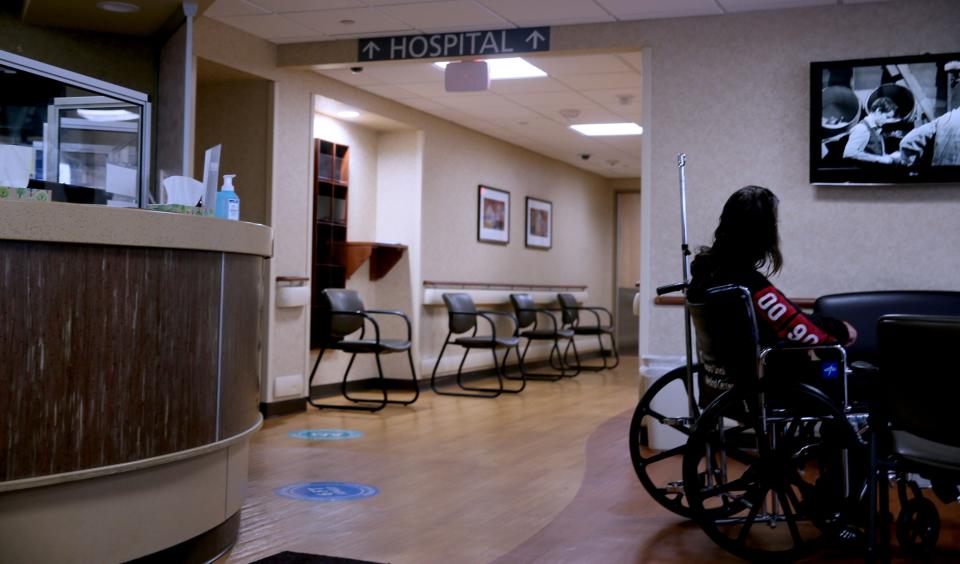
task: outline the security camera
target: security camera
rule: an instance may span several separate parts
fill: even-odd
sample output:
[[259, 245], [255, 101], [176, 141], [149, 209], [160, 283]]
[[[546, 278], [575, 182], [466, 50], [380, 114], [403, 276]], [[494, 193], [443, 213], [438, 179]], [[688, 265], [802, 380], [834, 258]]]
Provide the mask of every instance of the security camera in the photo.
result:
[[350, 67], [350, 71], [354, 74], [361, 73], [364, 69], [364, 67], [360, 66], [353, 66], [355, 67]]
[[591, 155], [587, 153], [584, 153], [579, 155], [582, 160], [589, 160], [591, 157]]

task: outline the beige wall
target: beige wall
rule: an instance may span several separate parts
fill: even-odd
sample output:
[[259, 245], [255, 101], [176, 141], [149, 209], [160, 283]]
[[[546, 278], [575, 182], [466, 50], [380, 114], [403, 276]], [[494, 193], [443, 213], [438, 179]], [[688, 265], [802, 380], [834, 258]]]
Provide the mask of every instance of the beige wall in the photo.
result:
[[[272, 212], [276, 252], [271, 264], [271, 276], [307, 274], [310, 254], [308, 238], [313, 95], [324, 95], [409, 125], [413, 131], [383, 134], [373, 140], [368, 133], [353, 131], [361, 146], [397, 156], [399, 163], [379, 160], [376, 165], [351, 163], [349, 222], [350, 238], [402, 239], [411, 249], [385, 280], [370, 284], [367, 265], [361, 268], [347, 286], [358, 288], [369, 306], [394, 303], [409, 308], [421, 325], [415, 337], [423, 360], [434, 357], [443, 337], [446, 316], [441, 307], [419, 308], [422, 279], [588, 284], [592, 303], [612, 307], [613, 239], [613, 196], [606, 180], [306, 70], [276, 68], [276, 46], [206, 18], [197, 19], [195, 55], [275, 82]], [[307, 312], [300, 309], [275, 309], [272, 289], [268, 307], [267, 369], [262, 386], [262, 400], [273, 401], [273, 378], [309, 372], [307, 344]], [[476, 242], [476, 189], [481, 182], [512, 191], [511, 244], [505, 247]], [[529, 250], [523, 246], [523, 200], [528, 194], [555, 202], [554, 248], [549, 252]], [[336, 381], [341, 374], [340, 361], [324, 367], [317, 383]], [[396, 168], [409, 169], [412, 160], [412, 178], [395, 184], [388, 177]], [[366, 197], [372, 183], [357, 180], [358, 166], [374, 179], [375, 198]], [[405, 283], [410, 285], [405, 297], [395, 294]], [[396, 152], [400, 147], [412, 146], [408, 153]], [[356, 193], [357, 181], [366, 186]]]
[[272, 136], [272, 85], [266, 80], [200, 81], [197, 85], [193, 178], [203, 181], [204, 152], [211, 146], [222, 144], [218, 183], [221, 187], [224, 174], [236, 174], [234, 185], [241, 202], [240, 220], [271, 225], [268, 205], [271, 170], [269, 149]]

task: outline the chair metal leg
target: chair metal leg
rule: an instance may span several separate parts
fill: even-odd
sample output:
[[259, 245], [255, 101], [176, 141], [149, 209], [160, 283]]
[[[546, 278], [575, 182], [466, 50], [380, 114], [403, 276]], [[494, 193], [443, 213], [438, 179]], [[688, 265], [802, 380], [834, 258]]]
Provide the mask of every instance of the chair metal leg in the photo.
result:
[[[522, 361], [519, 349], [519, 344], [514, 347], [510, 347], [506, 349], [502, 363], [496, 368], [500, 376], [514, 380], [518, 379], [522, 382], [519, 388], [515, 389], [503, 389], [503, 393], [520, 393], [525, 389], [527, 382], [527, 377], [522, 368]], [[511, 349], [515, 350], [518, 360], [518, 362], [521, 366], [521, 374], [520, 378], [507, 376], [506, 371], [507, 358]], [[494, 348], [494, 359], [496, 364], [496, 352]]]
[[[436, 383], [436, 377], [438, 368], [444, 352], [449, 342], [450, 333], [448, 335], [437, 358], [431, 377], [431, 388], [436, 394], [443, 395], [465, 397], [490, 398], [498, 397], [503, 391], [503, 383], [499, 371], [497, 373], [499, 388], [465, 387], [462, 382], [462, 369], [470, 349], [466, 348], [457, 371], [456, 378], [458, 387], [464, 390], [470, 390], [481, 393], [454, 392], [441, 390]], [[496, 362], [496, 356], [494, 350], [494, 357]]]
[[[308, 392], [307, 400], [310, 405], [320, 409], [334, 409], [375, 412], [384, 408], [388, 402], [386, 389], [383, 380], [382, 372], [380, 372], [381, 390], [383, 396], [383, 400], [358, 400], [350, 398], [346, 393], [346, 386], [347, 378], [354, 362], [356, 355], [355, 353], [351, 358], [341, 384], [341, 389], [344, 396], [351, 401], [358, 402], [363, 401], [377, 404], [372, 406], [358, 405], [346, 405], [315, 403]], [[311, 372], [308, 386], [312, 386], [313, 381], [318, 367], [326, 349], [321, 350]], [[379, 368], [379, 357], [378, 359], [378, 370]]]
[[[617, 345], [615, 338], [615, 336], [612, 332], [608, 333], [611, 343], [611, 349], [610, 349], [614, 356], [614, 363], [606, 368], [611, 369], [616, 368], [620, 362], [620, 358]], [[601, 353], [603, 356], [605, 367], [607, 356], [606, 351], [603, 350], [602, 343], [601, 345]], [[598, 335], [598, 339], [601, 337]]]
[[[526, 371], [525, 362], [526, 355], [533, 340], [528, 338], [523, 352], [519, 359], [519, 365], [521, 372], [521, 376], [508, 376], [504, 373], [504, 377], [511, 380], [519, 380], [525, 378], [531, 380], [556, 381], [560, 380], [564, 375], [563, 373], [559, 374], [537, 373]], [[552, 366], [553, 349], [551, 349], [550, 357]], [[553, 347], [556, 348], [556, 340]]]

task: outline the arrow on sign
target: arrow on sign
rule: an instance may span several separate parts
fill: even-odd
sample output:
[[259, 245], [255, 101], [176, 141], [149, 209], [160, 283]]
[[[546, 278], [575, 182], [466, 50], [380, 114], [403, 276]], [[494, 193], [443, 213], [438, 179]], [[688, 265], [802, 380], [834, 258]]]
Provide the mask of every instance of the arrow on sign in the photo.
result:
[[375, 43], [371, 41], [362, 49], [366, 54], [368, 58], [372, 59], [375, 53], [381, 49], [375, 44]]
[[539, 33], [539, 31], [534, 30], [525, 40], [525, 42], [530, 43], [532, 42], [532, 48], [537, 49], [539, 41], [543, 41], [546, 39], [543, 35]]

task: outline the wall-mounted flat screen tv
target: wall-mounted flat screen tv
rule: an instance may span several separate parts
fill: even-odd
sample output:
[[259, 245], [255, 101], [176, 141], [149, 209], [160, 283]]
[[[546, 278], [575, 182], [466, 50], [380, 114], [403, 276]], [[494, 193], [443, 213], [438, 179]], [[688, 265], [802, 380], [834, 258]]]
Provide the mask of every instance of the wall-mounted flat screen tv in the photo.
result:
[[815, 184], [852, 184], [943, 183], [960, 182], [960, 53], [950, 53], [811, 63], [810, 181]]

